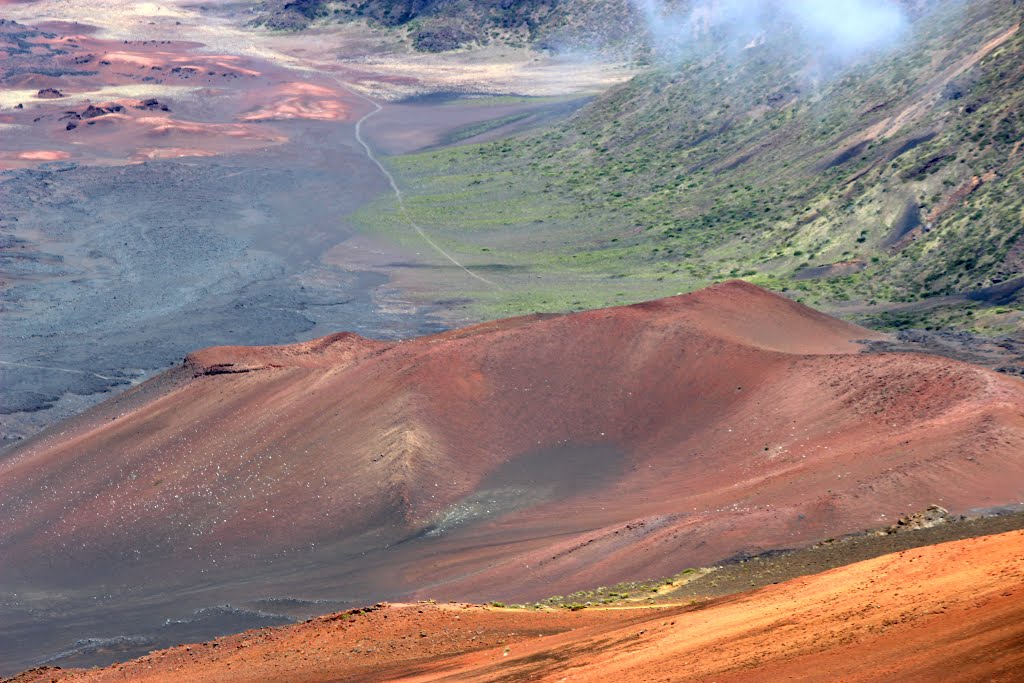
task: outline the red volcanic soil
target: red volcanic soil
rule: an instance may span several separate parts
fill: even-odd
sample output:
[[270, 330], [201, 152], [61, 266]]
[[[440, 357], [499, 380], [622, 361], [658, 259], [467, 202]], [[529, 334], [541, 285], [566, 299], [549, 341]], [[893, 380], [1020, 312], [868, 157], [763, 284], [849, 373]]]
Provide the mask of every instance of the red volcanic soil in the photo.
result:
[[258, 99], [263, 101], [252, 110], [239, 116], [242, 121], [255, 121], [289, 119], [304, 119], [333, 121], [346, 119], [350, 113], [348, 104], [339, 99], [339, 93], [336, 89], [299, 82], [289, 82], [258, 92]]
[[1024, 534], [1020, 531], [900, 552], [744, 594], [693, 605], [643, 608], [527, 611], [456, 605], [384, 605], [365, 613], [334, 614], [291, 627], [253, 631], [197, 645], [177, 647], [98, 671], [33, 670], [13, 679], [19, 683], [43, 681], [265, 681], [387, 680], [716, 681], [1019, 681], [1024, 659]]
[[[384, 595], [469, 599], [533, 599], [586, 586], [665, 575], [748, 551], [786, 547], [867, 528], [935, 503], [957, 512], [1024, 501], [1024, 382], [948, 359], [912, 354], [860, 354], [853, 339], [879, 336], [743, 282], [731, 282], [683, 296], [621, 308], [504, 320], [405, 342], [384, 344], [346, 333], [291, 347], [207, 349], [188, 357], [185, 366], [25, 443], [0, 462], [0, 578], [13, 585], [126, 576], [178, 578], [233, 567], [251, 577], [261, 559], [305, 557], [318, 564], [319, 586], [331, 586], [345, 573], [347, 589], [372, 600]], [[310, 589], [311, 573], [281, 580]]]
[[[354, 97], [331, 79], [309, 76], [310, 82], [296, 81], [296, 72], [257, 58], [207, 52], [200, 43], [166, 40], [109, 40], [91, 35], [92, 27], [68, 23], [53, 23], [31, 26], [0, 20], [0, 58], [4, 59], [8, 75], [0, 80], [5, 89], [33, 93], [0, 115], [0, 124], [15, 125], [19, 133], [11, 148], [0, 151], [0, 168], [17, 168], [60, 159], [106, 163], [130, 163], [159, 158], [214, 156], [262, 149], [285, 142], [288, 138], [268, 122], [285, 119], [341, 121], [351, 117]], [[157, 98], [160, 106], [140, 107], [141, 102], [118, 93], [144, 92], [143, 98]], [[34, 93], [57, 89], [66, 97], [45, 100]]]

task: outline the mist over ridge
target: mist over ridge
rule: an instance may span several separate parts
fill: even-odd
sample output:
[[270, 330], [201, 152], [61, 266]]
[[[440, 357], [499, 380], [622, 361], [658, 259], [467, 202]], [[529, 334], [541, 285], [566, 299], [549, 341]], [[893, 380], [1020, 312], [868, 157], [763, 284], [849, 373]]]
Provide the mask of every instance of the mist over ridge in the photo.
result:
[[656, 58], [671, 60], [685, 56], [704, 38], [743, 48], [755, 47], [768, 40], [779, 27], [788, 27], [799, 46], [836, 59], [847, 60], [895, 46], [911, 27], [904, 6], [894, 0], [836, 0], [832, 2], [820, 2], [816, 0], [700, 0], [692, 4], [683, 4], [661, 0], [632, 0], [639, 14], [643, 16]]

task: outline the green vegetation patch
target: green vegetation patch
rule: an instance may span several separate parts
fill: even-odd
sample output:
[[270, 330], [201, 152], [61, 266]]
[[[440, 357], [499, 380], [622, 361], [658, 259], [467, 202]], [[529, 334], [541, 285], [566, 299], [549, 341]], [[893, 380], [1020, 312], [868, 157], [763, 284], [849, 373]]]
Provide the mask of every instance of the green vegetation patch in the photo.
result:
[[387, 197], [361, 212], [359, 222], [412, 248], [424, 245], [407, 223], [410, 218], [458, 258], [499, 285], [492, 290], [467, 281], [451, 285], [474, 299], [472, 314], [487, 318], [513, 312], [550, 311], [616, 304], [684, 292], [730, 278], [744, 278], [827, 310], [867, 311], [863, 320], [891, 326], [881, 314], [889, 307], [944, 298], [958, 313], [923, 306], [910, 323], [1000, 334], [1020, 323], [1021, 298], [999, 304], [1009, 312], [995, 315], [989, 303], [976, 304], [964, 295], [1024, 273], [1024, 36], [1019, 31], [986, 57], [970, 65], [964, 59], [1020, 18], [1008, 0], [942, 4], [914, 27], [914, 39], [894, 53], [810, 78], [805, 67], [809, 57], [792, 51], [783, 36], [753, 50], [690, 61], [646, 73], [600, 97], [569, 120], [542, 130], [490, 143], [451, 148], [387, 160], [407, 195], [408, 217]]

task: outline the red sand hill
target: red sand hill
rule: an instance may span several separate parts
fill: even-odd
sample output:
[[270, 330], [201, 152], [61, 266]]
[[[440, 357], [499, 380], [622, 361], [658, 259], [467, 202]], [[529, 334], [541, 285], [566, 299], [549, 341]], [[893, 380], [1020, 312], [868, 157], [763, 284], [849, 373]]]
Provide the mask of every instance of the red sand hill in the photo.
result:
[[338, 586], [337, 577], [364, 599], [406, 595], [467, 599], [528, 599], [619, 580], [664, 575], [750, 550], [783, 547], [874, 526], [936, 502], [955, 512], [1024, 501], [1024, 382], [943, 358], [907, 354], [863, 355], [851, 340], [878, 336], [743, 282], [731, 282], [692, 294], [633, 306], [566, 315], [510, 319], [401, 343], [381, 343], [345, 334], [287, 347], [210, 349], [194, 354], [177, 369], [27, 443], [0, 462], [0, 576], [10, 585], [139, 576], [151, 581], [162, 574], [187, 582], [202, 573], [235, 568], [250, 580], [265, 559], [287, 569], [285, 585]]
[[354, 680], [423, 681], [710, 681], [921, 681], [1019, 681], [1024, 659], [1024, 531], [905, 551], [700, 605], [647, 608], [523, 611], [459, 605], [386, 605], [362, 614], [332, 615], [291, 627], [254, 631], [197, 645], [177, 647], [109, 668], [84, 671], [34, 670], [12, 680], [16, 683], [136, 681], [229, 682], [284, 680], [299, 682]]

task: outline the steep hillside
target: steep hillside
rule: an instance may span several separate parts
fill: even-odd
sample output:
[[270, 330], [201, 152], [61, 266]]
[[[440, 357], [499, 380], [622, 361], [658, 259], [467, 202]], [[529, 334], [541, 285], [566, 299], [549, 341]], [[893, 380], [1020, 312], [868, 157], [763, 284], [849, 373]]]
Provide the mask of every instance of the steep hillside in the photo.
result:
[[283, 593], [338, 590], [338, 581], [363, 599], [428, 591], [431, 597], [534, 598], [578, 587], [673, 573], [681, 565], [707, 564], [743, 551], [780, 547], [862, 529], [936, 502], [955, 512], [1018, 502], [1024, 494], [1024, 383], [934, 356], [860, 354], [852, 339], [878, 336], [740, 281], [693, 294], [624, 308], [500, 321], [406, 342], [384, 343], [341, 334], [299, 346], [212, 349], [192, 355], [183, 367], [20, 446], [0, 464], [0, 575], [6, 585], [58, 586], [133, 581], [188, 585], [245, 574], [239, 586], [263, 598], [274, 584]]
[[386, 605], [323, 617], [282, 629], [256, 631], [163, 651], [104, 669], [76, 670], [37, 669], [15, 678], [10, 683], [137, 681], [367, 680], [552, 681], [660, 680], [703, 681], [797, 680], [802, 681], [1017, 681], [1024, 662], [1024, 596], [1020, 558], [1024, 550], [1024, 532], [1012, 533], [956, 542], [889, 555], [735, 597], [693, 605], [640, 609], [588, 609], [580, 612], [507, 610], [459, 604]]
[[494, 41], [516, 45], [530, 45], [550, 49], [599, 48], [625, 44], [636, 45], [638, 33], [642, 33], [640, 14], [630, 0], [514, 0], [347, 0], [270, 0], [264, 2], [256, 20], [257, 24], [276, 29], [299, 30], [315, 24], [362, 20], [407, 36], [412, 47], [418, 50], [435, 52]]
[[[920, 6], [899, 46], [845, 60], [801, 42], [785, 22], [718, 41], [713, 33], [687, 45], [673, 65], [660, 67], [603, 96], [569, 121], [543, 134], [391, 160], [409, 191], [411, 216], [462, 254], [486, 252], [491, 260], [564, 276], [553, 282], [518, 282], [496, 307], [515, 311], [520, 304], [557, 310], [569, 303], [560, 288], [575, 275], [616, 276], [615, 281], [589, 282], [589, 304], [615, 300], [615, 292], [697, 286], [737, 275], [878, 325], [973, 329], [996, 335], [1020, 332], [1024, 257], [1024, 34], [1020, 29], [1022, 6], [1009, 0], [966, 3], [938, 0]], [[385, 200], [364, 221], [392, 234], [396, 220]]]

